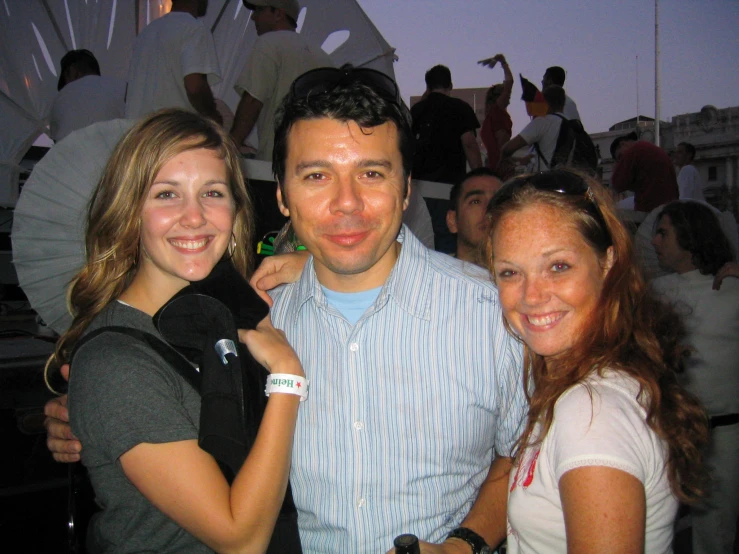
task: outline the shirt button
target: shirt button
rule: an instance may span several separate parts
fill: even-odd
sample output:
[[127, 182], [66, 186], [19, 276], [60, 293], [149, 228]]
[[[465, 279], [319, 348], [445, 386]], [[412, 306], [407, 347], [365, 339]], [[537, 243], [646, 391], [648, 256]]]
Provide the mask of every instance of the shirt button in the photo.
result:
[[362, 430], [364, 426], [362, 421], [355, 421], [353, 425], [354, 429], [358, 430]]
[[366, 502], [364, 498], [359, 498], [357, 501], [357, 508], [361, 508], [365, 506]]
[[350, 346], [350, 350], [353, 352], [357, 352], [359, 348], [359, 347], [358, 343], [351, 343]]

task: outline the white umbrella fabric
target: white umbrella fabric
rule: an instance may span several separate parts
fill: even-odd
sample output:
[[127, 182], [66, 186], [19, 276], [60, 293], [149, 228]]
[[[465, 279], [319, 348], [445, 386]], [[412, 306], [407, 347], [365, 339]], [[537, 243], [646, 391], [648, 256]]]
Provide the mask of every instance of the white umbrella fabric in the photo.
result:
[[[19, 164], [23, 155], [46, 126], [52, 101], [57, 92], [58, 64], [65, 52], [71, 49], [87, 48], [97, 56], [103, 75], [126, 79], [134, 38], [148, 23], [170, 11], [171, 0], [138, 0], [91, 2], [84, 0], [17, 0], [0, 2], [0, 117], [4, 124], [0, 126], [0, 206], [13, 206], [17, 198]], [[356, 66], [376, 68], [394, 78], [394, 50], [385, 40], [355, 0], [299, 0], [302, 7], [299, 32], [315, 43], [322, 44], [337, 66], [350, 62]], [[257, 36], [249, 11], [240, 0], [211, 0], [204, 22], [213, 32], [223, 80], [214, 88], [214, 93], [234, 111], [240, 99], [232, 87], [243, 68], [250, 49]], [[339, 45], [329, 39], [338, 33], [343, 40]]]
[[51, 148], [35, 167], [25, 184], [15, 209], [12, 235], [13, 260], [20, 284], [33, 308], [54, 331], [61, 334], [68, 328], [72, 321], [66, 305], [67, 286], [84, 262], [84, 234], [88, 203], [93, 191], [116, 144], [134, 122], [127, 120], [113, 120], [95, 124], [72, 133]]

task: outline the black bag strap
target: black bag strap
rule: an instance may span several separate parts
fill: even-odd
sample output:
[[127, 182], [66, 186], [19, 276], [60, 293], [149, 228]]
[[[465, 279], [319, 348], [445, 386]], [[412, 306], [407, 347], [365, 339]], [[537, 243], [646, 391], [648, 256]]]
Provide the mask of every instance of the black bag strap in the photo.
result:
[[121, 326], [105, 326], [97, 329], [87, 334], [80, 340], [76, 343], [70, 359], [70, 363], [76, 353], [84, 344], [105, 333], [117, 333], [126, 335], [134, 338], [148, 345], [156, 352], [181, 376], [200, 394], [201, 392], [201, 374], [186, 359], [165, 342], [161, 339], [152, 334], [137, 329]]
[[[538, 142], [535, 142], [534, 145], [535, 151], [536, 149], [537, 155], [539, 160], [543, 161], [547, 169], [549, 169], [550, 165], [550, 164], [543, 155], [539, 147]], [[556, 146], [555, 149], [556, 151]]]
[[[551, 160], [546, 160], [539, 147], [538, 142], [533, 144], [539, 159], [543, 161], [547, 169], [549, 169], [556, 154], [561, 147], [563, 141], [562, 134], [573, 128], [570, 125], [570, 121], [561, 114], [555, 113], [554, 115], [562, 120], [558, 134], [557, 141], [553, 151]], [[574, 149], [574, 142], [573, 147]]]
[[572, 126], [569, 119], [565, 118], [562, 114], [556, 113], [554, 115], [561, 119], [560, 127], [557, 140], [550, 164], [555, 161], [555, 155], [560, 154], [561, 156], [561, 150], [567, 145], [567, 141], [571, 138], [571, 144], [569, 150], [567, 153], [567, 164], [570, 163], [575, 150], [577, 141], [575, 129]]

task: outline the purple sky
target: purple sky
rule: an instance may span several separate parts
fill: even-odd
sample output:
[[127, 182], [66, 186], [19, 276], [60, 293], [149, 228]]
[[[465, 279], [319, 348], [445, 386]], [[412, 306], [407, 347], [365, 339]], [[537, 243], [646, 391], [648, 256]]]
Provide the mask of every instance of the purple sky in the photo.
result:
[[[639, 59], [639, 112], [654, 117], [654, 2], [649, 0], [434, 0], [357, 0], [400, 58], [395, 65], [396, 76], [404, 99], [424, 92], [424, 71], [438, 63], [448, 65], [456, 88], [480, 87], [503, 81], [500, 67], [490, 70], [477, 65], [477, 60], [502, 52], [506, 55], [516, 80], [509, 112], [513, 119], [515, 135], [528, 121], [520, 95], [519, 72], [539, 86], [544, 70], [551, 65], [560, 65], [568, 71], [565, 90], [576, 101], [586, 129], [591, 133], [607, 130], [613, 123], [636, 116], [636, 55]], [[661, 94], [661, 120], [667, 120], [676, 115], [698, 111], [708, 103], [720, 108], [739, 105], [739, 0], [661, 0], [659, 5]]]

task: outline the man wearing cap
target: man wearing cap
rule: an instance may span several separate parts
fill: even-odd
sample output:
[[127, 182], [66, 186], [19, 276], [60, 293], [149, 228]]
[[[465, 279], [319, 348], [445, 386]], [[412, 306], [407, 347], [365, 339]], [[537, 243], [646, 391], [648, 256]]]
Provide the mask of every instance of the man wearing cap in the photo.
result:
[[612, 187], [616, 192], [622, 192], [628, 190], [634, 192], [634, 210], [641, 212], [650, 212], [661, 205], [679, 199], [679, 191], [674, 167], [668, 155], [662, 148], [643, 140], [638, 140], [635, 131], [627, 135], [616, 138], [609, 148], [615, 164], [611, 181]]
[[138, 36], [135, 41], [129, 70], [126, 103], [126, 118], [136, 119], [162, 108], [178, 108], [197, 112], [222, 124], [222, 118], [217, 109], [210, 86], [221, 80], [219, 66], [212, 34], [199, 19], [207, 14], [208, 0], [173, 0], [171, 12], [151, 22]]
[[70, 50], [62, 57], [58, 87], [59, 92], [53, 101], [50, 116], [50, 138], [58, 142], [71, 132], [97, 122], [120, 118], [124, 118], [125, 82], [115, 78], [101, 76], [98, 61], [90, 50]]
[[240, 148], [256, 124], [258, 131], [258, 147], [256, 159], [271, 161], [274, 136], [274, 115], [277, 107], [294, 80], [304, 72], [320, 67], [333, 67], [333, 63], [327, 54], [317, 45], [310, 43], [296, 31], [300, 7], [297, 0], [243, 0], [244, 6], [252, 11], [251, 18], [254, 22], [258, 37], [249, 54], [244, 68], [235, 85], [235, 90], [241, 97], [230, 133]]

